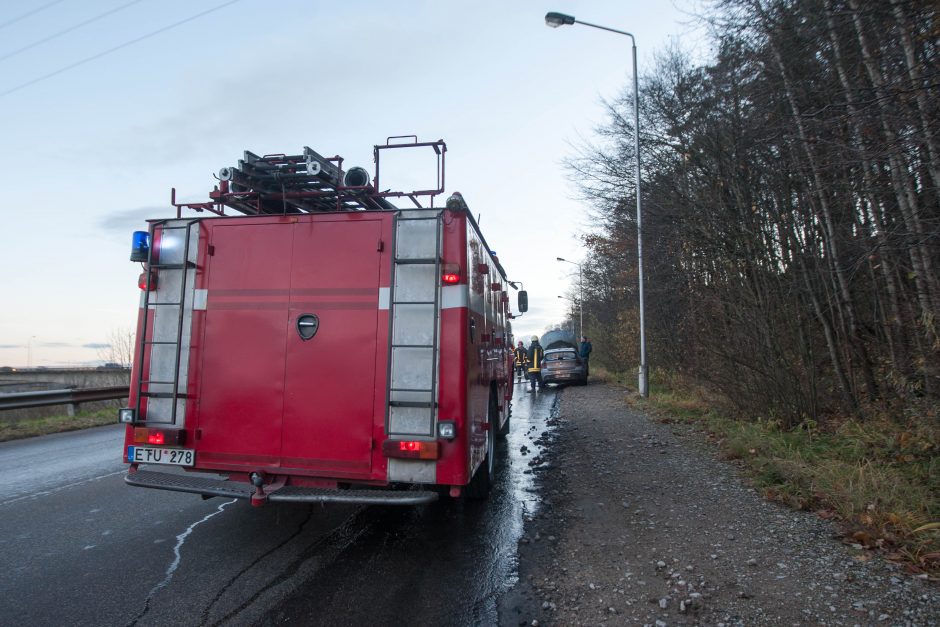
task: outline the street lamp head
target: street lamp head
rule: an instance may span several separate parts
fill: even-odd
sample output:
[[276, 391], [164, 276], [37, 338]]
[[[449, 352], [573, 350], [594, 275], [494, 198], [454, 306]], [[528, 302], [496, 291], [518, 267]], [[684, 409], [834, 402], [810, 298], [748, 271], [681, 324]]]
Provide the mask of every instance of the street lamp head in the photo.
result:
[[568, 261], [565, 259], [560, 257], [556, 257], [556, 260], [559, 261]]
[[545, 19], [546, 25], [550, 27], [555, 28], [565, 25], [571, 25], [575, 23], [575, 18], [572, 16], [556, 12], [550, 12], [546, 14]]

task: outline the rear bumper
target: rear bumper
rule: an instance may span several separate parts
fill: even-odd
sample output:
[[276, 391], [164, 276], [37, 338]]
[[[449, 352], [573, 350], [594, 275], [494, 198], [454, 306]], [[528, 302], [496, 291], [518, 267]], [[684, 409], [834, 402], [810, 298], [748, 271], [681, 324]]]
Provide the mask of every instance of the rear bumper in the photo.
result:
[[[417, 505], [437, 500], [438, 492], [417, 490], [401, 491], [383, 489], [329, 489], [286, 486], [265, 493], [265, 501], [272, 502], [377, 504], [388, 505]], [[125, 475], [125, 483], [132, 486], [198, 494], [206, 496], [217, 496], [250, 500], [255, 494], [255, 488], [248, 484], [204, 477], [147, 471], [138, 471]]]
[[565, 373], [565, 376], [560, 376], [560, 373], [553, 373], [542, 370], [542, 379], [543, 383], [553, 383], [557, 384], [566, 383], [580, 383], [586, 380], [585, 372], [571, 372]]

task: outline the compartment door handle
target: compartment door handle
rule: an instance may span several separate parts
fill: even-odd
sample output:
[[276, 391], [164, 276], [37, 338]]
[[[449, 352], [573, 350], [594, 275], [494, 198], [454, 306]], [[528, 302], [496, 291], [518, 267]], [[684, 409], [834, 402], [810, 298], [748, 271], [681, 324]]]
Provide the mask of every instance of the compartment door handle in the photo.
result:
[[297, 331], [302, 341], [306, 341], [312, 339], [316, 334], [319, 328], [319, 319], [317, 315], [313, 314], [302, 314], [296, 319]]

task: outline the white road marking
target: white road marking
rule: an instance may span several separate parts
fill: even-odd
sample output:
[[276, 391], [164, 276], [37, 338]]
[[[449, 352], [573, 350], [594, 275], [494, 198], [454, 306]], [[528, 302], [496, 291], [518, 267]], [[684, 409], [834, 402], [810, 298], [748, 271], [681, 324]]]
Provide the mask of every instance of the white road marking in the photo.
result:
[[0, 502], [0, 506], [12, 504], [23, 500], [32, 499], [56, 493], [63, 490], [113, 476], [127, 473], [123, 468], [122, 470], [93, 477], [80, 481], [60, 486], [54, 488], [20, 496], [15, 498]]

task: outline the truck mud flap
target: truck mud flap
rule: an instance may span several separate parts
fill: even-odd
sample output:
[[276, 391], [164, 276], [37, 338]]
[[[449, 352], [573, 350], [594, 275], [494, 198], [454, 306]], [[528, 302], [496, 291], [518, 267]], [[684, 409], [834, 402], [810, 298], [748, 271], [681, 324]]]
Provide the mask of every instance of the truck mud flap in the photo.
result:
[[[286, 486], [266, 494], [268, 502], [324, 503], [341, 503], [391, 505], [415, 505], [432, 502], [438, 499], [438, 493], [433, 491], [372, 489], [346, 490]], [[254, 489], [252, 485], [196, 476], [165, 473], [150, 471], [138, 471], [125, 475], [125, 483], [132, 486], [231, 498], [251, 499]]]

